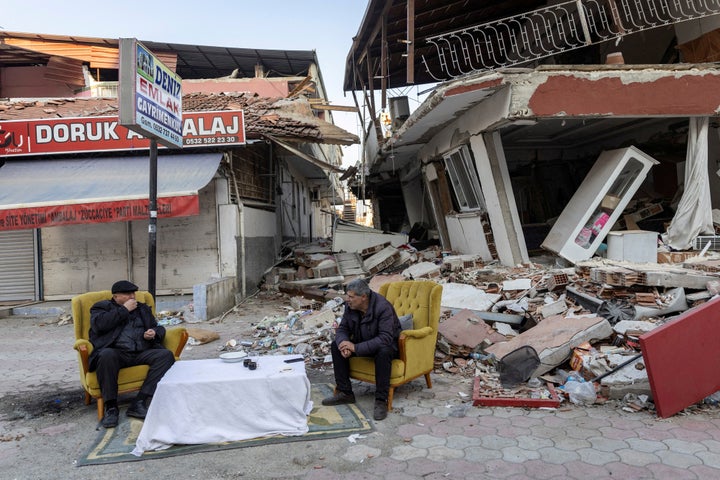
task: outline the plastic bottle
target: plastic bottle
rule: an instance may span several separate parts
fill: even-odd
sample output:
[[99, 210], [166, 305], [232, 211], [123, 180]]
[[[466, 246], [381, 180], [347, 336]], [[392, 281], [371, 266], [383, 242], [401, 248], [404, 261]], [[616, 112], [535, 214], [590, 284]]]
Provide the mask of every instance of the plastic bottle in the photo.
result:
[[570, 371], [567, 375], [567, 376], [564, 383], [566, 383], [570, 381], [574, 381], [580, 383], [586, 382], [585, 381], [581, 374], [576, 371]]
[[489, 364], [495, 363], [496, 359], [495, 355], [491, 353], [492, 354], [484, 354], [477, 352], [473, 352], [468, 355], [468, 358], [484, 363]]

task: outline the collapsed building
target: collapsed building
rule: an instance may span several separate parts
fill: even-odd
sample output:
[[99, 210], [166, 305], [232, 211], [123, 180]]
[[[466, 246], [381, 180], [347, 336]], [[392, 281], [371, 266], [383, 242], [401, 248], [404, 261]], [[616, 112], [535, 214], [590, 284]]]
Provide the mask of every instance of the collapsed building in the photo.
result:
[[[455, 371], [471, 366], [477, 404], [492, 404], [505, 395], [514, 405], [555, 405], [552, 393], [524, 395], [491, 386], [482, 363], [500, 361], [515, 352], [517, 378], [554, 380], [551, 370], [570, 361], [585, 383], [600, 385], [606, 398], [633, 396], [633, 408], [640, 408], [653, 393], [659, 415], [668, 416], [720, 389], [712, 374], [669, 369], [659, 360], [670, 348], [664, 331], [673, 330], [675, 346], [689, 346], [686, 336], [696, 334], [704, 316], [716, 306], [716, 227], [719, 188], [717, 110], [720, 73], [715, 64], [719, 3], [642, 0], [630, 3], [583, 1], [579, 2], [509, 1], [468, 7], [466, 2], [393, 0], [371, 1], [347, 58], [345, 85], [364, 109], [364, 153], [350, 182], [357, 197], [372, 202], [377, 232], [356, 232], [357, 242], [347, 251], [315, 252], [332, 256], [309, 266], [302, 251], [301, 269], [276, 270], [272, 279], [288, 292], [327, 296], [321, 285], [341, 285], [348, 275], [364, 275], [378, 280], [383, 269], [392, 269], [403, 278], [433, 278], [445, 285], [438, 354], [440, 368]], [[678, 378], [692, 379], [688, 394], [680, 400], [666, 393]], [[435, 244], [437, 249], [407, 252], [420, 242]], [[536, 268], [538, 256], [552, 258], [548, 268]], [[387, 242], [366, 243], [369, 235]]]
[[[528, 261], [531, 255], [548, 250], [572, 262], [592, 258], [611, 231], [644, 230], [663, 234], [671, 250], [689, 249], [699, 235], [713, 235], [712, 210], [718, 199], [717, 152], [719, 142], [716, 125], [718, 69], [711, 62], [720, 6], [712, 2], [657, 2], [650, 0], [619, 5], [614, 2], [570, 2], [556, 3], [507, 1], [468, 9], [459, 3], [396, 1], [371, 3], [348, 56], [344, 89], [355, 93], [367, 110], [363, 157], [354, 183], [356, 195], [371, 200], [379, 229], [407, 233], [418, 224], [447, 251], [481, 255], [485, 261], [497, 260], [506, 266]], [[408, 94], [392, 95], [415, 88], [426, 91], [412, 112]]]

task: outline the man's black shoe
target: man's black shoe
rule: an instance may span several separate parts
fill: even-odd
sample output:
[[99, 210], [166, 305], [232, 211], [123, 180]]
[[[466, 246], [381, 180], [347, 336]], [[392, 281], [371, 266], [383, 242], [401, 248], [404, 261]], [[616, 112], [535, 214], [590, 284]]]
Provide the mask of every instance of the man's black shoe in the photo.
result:
[[147, 409], [145, 406], [143, 401], [138, 400], [134, 400], [128, 409], [127, 414], [128, 416], [143, 419], [145, 418], [147, 413]]
[[119, 421], [119, 412], [117, 408], [110, 408], [106, 410], [101, 422], [103, 427], [108, 428], [112, 428], [117, 426]]
[[332, 406], [344, 404], [351, 404], [355, 403], [355, 397], [353, 393], [345, 393], [339, 391], [333, 395], [322, 400], [322, 405], [328, 406]]
[[374, 420], [379, 421], [385, 419], [387, 415], [388, 410], [386, 401], [376, 400], [374, 407], [374, 414], [373, 416]]

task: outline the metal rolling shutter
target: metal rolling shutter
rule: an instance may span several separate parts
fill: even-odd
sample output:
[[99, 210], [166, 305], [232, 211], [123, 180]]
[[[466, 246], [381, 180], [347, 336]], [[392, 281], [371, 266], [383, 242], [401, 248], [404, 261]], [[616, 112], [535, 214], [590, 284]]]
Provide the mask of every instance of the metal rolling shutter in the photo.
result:
[[36, 300], [36, 282], [35, 253], [36, 249], [35, 236], [35, 230], [26, 230], [4, 231], [0, 232], [0, 301]]

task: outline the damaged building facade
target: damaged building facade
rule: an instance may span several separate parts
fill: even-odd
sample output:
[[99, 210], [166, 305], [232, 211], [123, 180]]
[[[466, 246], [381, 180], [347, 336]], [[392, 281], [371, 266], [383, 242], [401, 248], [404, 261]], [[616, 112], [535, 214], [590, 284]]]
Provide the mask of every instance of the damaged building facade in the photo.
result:
[[[590, 258], [602, 249], [611, 230], [651, 232], [649, 246], [655, 248], [660, 234], [669, 250], [696, 248], [697, 237], [714, 236], [712, 210], [720, 201], [720, 181], [717, 176], [720, 141], [716, 120], [720, 71], [713, 63], [720, 9], [719, 2], [640, 1], [636, 2], [575, 2], [509, 1], [468, 8], [462, 2], [372, 1], [346, 60], [345, 90], [353, 91], [367, 109], [364, 157], [354, 184], [359, 197], [373, 200], [377, 225], [386, 230], [407, 232], [413, 227], [455, 254], [480, 254], [483, 260], [509, 265], [527, 262], [533, 254], [550, 251], [574, 263]], [[615, 251], [641, 237], [621, 235], [613, 240]], [[408, 92], [417, 85], [419, 105], [410, 112]]]
[[[327, 212], [344, 201], [337, 174], [341, 171], [341, 146], [359, 142], [356, 136], [334, 126], [315, 52], [262, 50], [144, 42], [147, 47], [182, 78], [184, 126], [189, 139], [180, 150], [160, 148], [158, 158], [157, 295], [193, 293], [196, 285], [221, 282], [233, 306], [235, 293], [244, 296], [255, 291], [264, 271], [276, 262], [284, 240], [306, 241], [329, 235], [333, 220]], [[117, 124], [118, 40], [35, 34], [4, 31], [0, 33], [0, 128], [2, 135], [0, 186], [0, 301], [61, 299], [106, 287], [121, 276], [145, 286], [148, 276], [148, 145], [137, 135], [125, 143], [125, 130]], [[54, 133], [29, 148], [31, 127]]]

